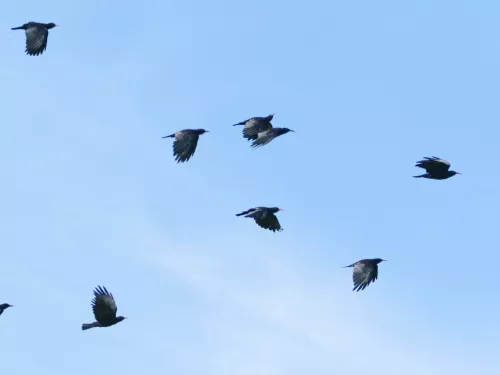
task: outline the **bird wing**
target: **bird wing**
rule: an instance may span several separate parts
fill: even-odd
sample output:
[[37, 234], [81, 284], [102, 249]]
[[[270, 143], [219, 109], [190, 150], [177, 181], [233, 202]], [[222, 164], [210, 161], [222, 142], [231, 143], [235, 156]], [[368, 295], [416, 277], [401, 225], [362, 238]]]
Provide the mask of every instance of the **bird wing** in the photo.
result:
[[253, 118], [248, 120], [243, 129], [243, 137], [249, 140], [257, 140], [259, 132], [263, 132], [272, 128], [272, 124], [264, 118]]
[[241, 216], [244, 215], [244, 217], [248, 217], [252, 218], [259, 217], [263, 214], [259, 208], [253, 208], [249, 209], [240, 213], [241, 214], [237, 214], [237, 216]]
[[265, 145], [272, 141], [276, 136], [274, 131], [273, 133], [273, 129], [269, 129], [269, 130], [261, 132], [258, 133], [257, 137], [252, 143], [251, 147], [253, 148], [257, 148]]
[[274, 232], [283, 230], [279, 222], [277, 216], [271, 213], [268, 213], [263, 216], [259, 218], [254, 218], [256, 223], [261, 227], [265, 229], [268, 229]]
[[353, 278], [354, 286], [353, 291], [355, 290], [359, 292], [360, 290], [364, 290], [371, 282], [375, 281], [378, 277], [378, 267], [376, 264], [361, 262], [359, 262], [354, 265], [353, 272]]
[[175, 136], [175, 140], [173, 146], [173, 154], [177, 162], [186, 162], [192, 157], [195, 152], [198, 143], [199, 135], [195, 133], [180, 131]]
[[47, 46], [48, 35], [48, 31], [45, 27], [39, 26], [32, 26], [27, 28], [25, 32], [26, 36], [26, 53], [29, 55], [36, 56], [43, 53]]
[[94, 293], [95, 298], [92, 301], [92, 306], [95, 318], [100, 324], [104, 325], [108, 322], [112, 322], [116, 319], [117, 307], [115, 301], [111, 293], [108, 292], [105, 287], [98, 286], [95, 290]]
[[436, 173], [443, 173], [448, 171], [450, 167], [450, 163], [447, 161], [434, 156], [430, 158], [428, 157], [424, 157], [424, 160], [417, 162], [416, 166], [424, 169], [429, 173], [431, 174]]

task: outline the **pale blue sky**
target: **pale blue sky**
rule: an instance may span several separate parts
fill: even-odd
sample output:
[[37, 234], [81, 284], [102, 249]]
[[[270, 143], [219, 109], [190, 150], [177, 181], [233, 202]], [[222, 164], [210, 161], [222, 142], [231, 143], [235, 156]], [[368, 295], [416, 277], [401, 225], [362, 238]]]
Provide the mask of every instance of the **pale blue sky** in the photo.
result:
[[[16, 305], [0, 317], [2, 372], [13, 374], [64, 375], [102, 374], [255, 375], [351, 374], [357, 371], [380, 375], [466, 375], [499, 372], [500, 325], [496, 267], [500, 260], [498, 229], [500, 177], [495, 167], [499, 158], [500, 4], [494, 1], [381, 0], [292, 2], [288, 1], [154, 1], [28, 1], [5, 3], [0, 15], [2, 55], [0, 73], [2, 85], [0, 219], [0, 301]], [[104, 284], [116, 297], [119, 313], [130, 318], [111, 328], [81, 332], [81, 323], [94, 321], [90, 305], [93, 287]], [[235, 122], [276, 112], [274, 125], [296, 129], [258, 150], [251, 150]], [[50, 32], [47, 52], [37, 58], [24, 55], [24, 33], [9, 30], [31, 20], [61, 24]], [[194, 157], [180, 166], [172, 158], [172, 141], [160, 137], [186, 128], [206, 128]], [[445, 181], [414, 180], [416, 160], [433, 154], [448, 159], [461, 175]], [[366, 257], [383, 257], [379, 280], [360, 293], [352, 292], [351, 270], [341, 267]], [[279, 206], [283, 233], [271, 233], [233, 214], [256, 205]]]

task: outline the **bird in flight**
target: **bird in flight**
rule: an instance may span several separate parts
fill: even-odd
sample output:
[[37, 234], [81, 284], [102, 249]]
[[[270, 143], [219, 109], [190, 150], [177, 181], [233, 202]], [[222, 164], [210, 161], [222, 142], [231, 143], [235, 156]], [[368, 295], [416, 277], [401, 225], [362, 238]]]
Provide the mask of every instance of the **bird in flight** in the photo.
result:
[[372, 259], [364, 259], [343, 268], [353, 267], [353, 280], [354, 286], [353, 291], [355, 290], [358, 292], [365, 289], [369, 284], [375, 281], [378, 277], [378, 264], [386, 260], [379, 258]]
[[186, 162], [192, 157], [195, 152], [200, 135], [210, 131], [202, 129], [185, 129], [161, 138], [174, 138], [175, 140], [173, 144], [173, 154], [177, 163], [182, 162]]
[[271, 120], [272, 120], [275, 114], [271, 114], [266, 117], [254, 117], [233, 125], [233, 126], [244, 125], [243, 132], [243, 137], [249, 140], [256, 140], [258, 137], [258, 133], [268, 130], [272, 128]]
[[91, 303], [96, 322], [88, 324], [82, 324], [82, 330], [87, 330], [91, 328], [98, 327], [108, 327], [116, 324], [122, 321], [127, 318], [120, 316], [116, 317], [117, 307], [113, 295], [107, 291], [105, 287], [98, 286], [94, 291], [95, 298], [91, 301]]
[[296, 131], [286, 128], [270, 128], [270, 129], [260, 132], [257, 134], [257, 138], [252, 142], [251, 146], [252, 148], [256, 148], [261, 147], [267, 144], [276, 138], [289, 132], [294, 132]]
[[5, 309], [6, 309], [10, 307], [14, 307], [13, 306], [7, 303], [2, 303], [4, 304], [0, 304], [0, 314], [1, 316]]
[[29, 22], [19, 27], [15, 27], [10, 30], [25, 30], [26, 40], [26, 48], [25, 52], [29, 55], [33, 56], [37, 56], [43, 53], [47, 46], [48, 34], [49, 34], [48, 30], [60, 25], [53, 23], [46, 23]]
[[257, 224], [264, 229], [268, 229], [274, 232], [283, 230], [275, 214], [279, 211], [284, 211], [277, 207], [270, 208], [266, 207], [256, 207], [240, 213], [235, 216], [243, 216], [249, 218], [253, 218]]
[[434, 156], [432, 157], [426, 157], [422, 160], [417, 162], [418, 163], [414, 166], [425, 169], [427, 173], [412, 177], [419, 178], [423, 178], [439, 180], [443, 180], [451, 177], [457, 174], [462, 174], [455, 171], [449, 171], [450, 166], [449, 162], [443, 159]]

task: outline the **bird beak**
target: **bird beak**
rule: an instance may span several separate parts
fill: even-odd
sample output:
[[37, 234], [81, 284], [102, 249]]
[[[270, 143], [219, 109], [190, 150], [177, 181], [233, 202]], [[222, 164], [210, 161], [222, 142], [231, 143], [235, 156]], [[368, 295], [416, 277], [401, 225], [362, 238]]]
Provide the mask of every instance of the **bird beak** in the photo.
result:
[[295, 131], [290, 129], [291, 132], [295, 132]]
[[460, 172], [456, 172], [456, 174], [462, 174]]
[[280, 208], [279, 211], [284, 211], [284, 210]]
[[383, 259], [382, 259], [382, 261], [388, 261]]
[[55, 26], [57, 27], [61, 25], [57, 24]]

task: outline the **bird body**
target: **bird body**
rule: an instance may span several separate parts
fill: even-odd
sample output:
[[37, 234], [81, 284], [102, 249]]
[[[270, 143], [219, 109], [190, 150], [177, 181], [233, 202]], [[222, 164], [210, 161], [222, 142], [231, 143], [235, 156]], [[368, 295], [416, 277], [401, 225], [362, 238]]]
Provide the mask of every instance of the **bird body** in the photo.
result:
[[365, 289], [369, 284], [375, 281], [378, 277], [378, 264], [384, 260], [380, 258], [376, 258], [372, 259], [364, 259], [354, 263], [343, 268], [353, 267], [353, 278], [354, 286], [353, 291], [355, 290], [358, 292]]
[[49, 34], [48, 30], [54, 27], [59, 26], [54, 23], [46, 23], [29, 22], [19, 27], [10, 28], [13, 30], [25, 30], [26, 38], [26, 48], [25, 52], [29, 55], [33, 56], [37, 56], [43, 53], [47, 46], [48, 34]]
[[266, 117], [253, 117], [249, 119], [233, 125], [233, 126], [244, 125], [243, 132], [243, 137], [249, 140], [256, 140], [258, 137], [258, 133], [268, 130], [272, 128], [271, 120], [273, 119], [274, 113]]
[[256, 139], [253, 141], [251, 147], [253, 148], [257, 148], [263, 146], [267, 144], [276, 138], [291, 131], [291, 133], [295, 131], [287, 128], [272, 128], [261, 132], [259, 132]]
[[454, 171], [449, 171], [450, 166], [449, 162], [443, 159], [434, 156], [432, 157], [426, 157], [422, 160], [417, 162], [418, 163], [414, 166], [425, 169], [427, 173], [412, 177], [419, 178], [423, 178], [439, 180], [443, 180], [451, 177], [455, 175], [461, 173]]
[[202, 129], [185, 129], [161, 138], [174, 138], [175, 140], [173, 146], [173, 154], [177, 163], [182, 162], [187, 162], [192, 157], [196, 150], [197, 145], [200, 135], [209, 131]]
[[10, 307], [14, 307], [13, 306], [7, 303], [2, 303], [4, 304], [0, 304], [0, 314], [1, 316], [5, 309], [6, 309]]
[[117, 308], [113, 295], [107, 291], [105, 287], [98, 286], [94, 291], [94, 298], [91, 303], [96, 322], [88, 324], [82, 324], [82, 330], [85, 330], [96, 327], [108, 327], [116, 324], [126, 319], [122, 316], [116, 316]]
[[258, 225], [264, 229], [268, 229], [274, 232], [283, 230], [275, 214], [279, 211], [284, 211], [277, 207], [267, 208], [269, 207], [255, 207], [235, 215], [238, 216], [243, 216], [247, 218], [253, 218]]

